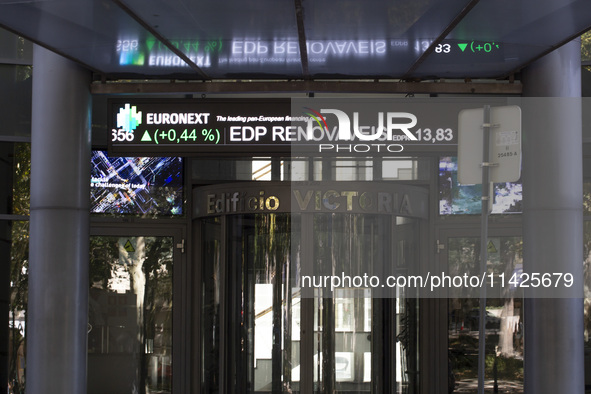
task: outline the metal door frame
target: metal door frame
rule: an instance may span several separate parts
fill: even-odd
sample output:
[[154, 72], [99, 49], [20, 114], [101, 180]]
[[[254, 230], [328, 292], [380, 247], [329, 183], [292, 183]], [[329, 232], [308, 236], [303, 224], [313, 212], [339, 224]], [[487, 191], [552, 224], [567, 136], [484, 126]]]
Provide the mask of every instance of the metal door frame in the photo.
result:
[[191, 330], [190, 321], [190, 299], [191, 285], [189, 272], [191, 268], [187, 263], [187, 256], [189, 256], [190, 246], [186, 241], [187, 237], [187, 231], [184, 223], [162, 223], [156, 221], [152, 223], [117, 223], [99, 222], [91, 223], [90, 230], [90, 237], [98, 236], [119, 237], [173, 237], [173, 297], [172, 360], [173, 370], [172, 393], [179, 394], [190, 392], [190, 378], [191, 338], [190, 334]]

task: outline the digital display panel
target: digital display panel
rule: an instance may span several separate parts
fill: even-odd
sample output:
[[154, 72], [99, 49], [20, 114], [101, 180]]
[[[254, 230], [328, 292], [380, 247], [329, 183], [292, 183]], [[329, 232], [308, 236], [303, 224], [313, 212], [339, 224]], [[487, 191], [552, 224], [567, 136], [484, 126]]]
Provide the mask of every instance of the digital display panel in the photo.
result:
[[336, 155], [347, 153], [366, 155], [399, 153], [406, 149], [435, 150], [457, 145], [457, 116], [460, 110], [478, 105], [474, 100], [438, 100], [354, 99], [340, 100], [313, 98], [299, 99], [146, 99], [109, 99], [108, 128], [108, 148], [111, 155], [130, 155], [229, 156], [309, 154]]
[[109, 100], [109, 152], [115, 154], [128, 154], [132, 151], [159, 154], [168, 154], [189, 155], [194, 152], [201, 155], [236, 154], [246, 151], [254, 153], [268, 153], [289, 152], [290, 142], [285, 136], [285, 129], [291, 124], [290, 109], [290, 101], [286, 99], [264, 100], [257, 99], [241, 100], [167, 100], [136, 99], [132, 100]]
[[[482, 190], [481, 185], [462, 185], [458, 183], [457, 176], [457, 157], [441, 157], [439, 163], [439, 213], [442, 215], [465, 214], [481, 214], [481, 204]], [[507, 182], [493, 184], [493, 205], [492, 214], [522, 213], [522, 186], [521, 182]]]
[[450, 151], [456, 149], [458, 142], [458, 116], [464, 109], [479, 109], [488, 104], [494, 108], [508, 105], [509, 98], [425, 98], [399, 99], [341, 98], [213, 99], [146, 99], [129, 97], [108, 100], [108, 150], [112, 156], [163, 156], [234, 157], [259, 155], [270, 156], [288, 155], [295, 156], [317, 155], [344, 156], [398, 155], [410, 151]]
[[91, 213], [104, 214], [152, 216], [178, 216], [183, 214], [183, 163], [181, 158], [177, 157], [111, 157], [104, 151], [97, 150], [92, 152], [91, 161]]

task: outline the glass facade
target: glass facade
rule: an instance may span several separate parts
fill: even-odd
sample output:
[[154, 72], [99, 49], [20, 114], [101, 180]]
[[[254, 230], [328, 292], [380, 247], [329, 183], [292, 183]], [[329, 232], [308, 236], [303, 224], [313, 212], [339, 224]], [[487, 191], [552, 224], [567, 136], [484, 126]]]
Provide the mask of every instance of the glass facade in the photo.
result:
[[[524, 345], [523, 294], [513, 289], [500, 294], [490, 294], [487, 300], [485, 318], [485, 381], [502, 392], [523, 392], [523, 365]], [[477, 386], [479, 329], [479, 299], [470, 299], [454, 298], [448, 300], [448, 338], [450, 367], [453, 379], [458, 392], [467, 392]], [[489, 256], [487, 272], [499, 274], [499, 267], [510, 273], [522, 270], [522, 253], [523, 243], [521, 237], [491, 237], [488, 242]], [[455, 237], [449, 239], [448, 262], [459, 272], [470, 272], [479, 255], [480, 239], [470, 237]]]
[[[471, 228], [476, 219], [456, 213], [480, 213], [469, 209], [479, 191], [459, 192], [448, 178], [453, 178], [453, 151], [379, 160], [346, 158], [292, 158], [186, 159], [179, 169], [189, 175], [181, 187], [198, 187], [223, 182], [288, 181], [370, 181], [403, 182], [429, 187], [432, 230], [420, 234], [420, 219], [358, 215], [316, 214], [311, 222], [284, 213], [224, 215], [199, 219], [197, 225], [185, 214], [174, 224], [194, 229], [201, 236], [194, 245], [187, 245], [193, 270], [183, 280], [199, 279], [174, 305], [192, 317], [174, 320], [172, 290], [180, 285], [173, 275], [175, 239], [167, 236], [97, 236], [91, 237], [88, 344], [88, 392], [130, 392], [165, 393], [180, 392], [179, 376], [196, 375], [194, 389], [204, 393], [228, 392], [238, 387], [241, 392], [300, 392], [306, 383], [313, 392], [375, 392], [417, 393], [433, 371], [420, 369], [431, 350], [419, 340], [426, 325], [435, 323], [421, 301], [402, 291], [392, 298], [372, 298], [370, 288], [340, 289], [330, 298], [323, 298], [319, 289], [310, 302], [303, 296], [295, 276], [297, 262], [287, 250], [301, 247], [302, 238], [311, 227], [318, 236], [312, 240], [315, 261], [334, 260], [333, 270], [344, 271], [354, 258], [373, 261], [379, 256], [392, 262], [391, 271], [404, 272], [414, 265], [424, 263], [420, 255], [433, 248], [429, 240], [439, 238], [445, 246], [446, 264], [460, 266], [478, 258], [479, 244]], [[0, 179], [2, 202], [0, 210], [3, 237], [4, 283], [7, 310], [3, 314], [6, 379], [9, 393], [25, 392], [28, 251], [30, 154], [31, 44], [11, 34], [0, 32], [0, 111], [3, 120], [0, 130]], [[496, 294], [488, 300], [486, 318], [486, 382], [506, 392], [523, 392], [523, 298], [510, 294]], [[449, 365], [448, 381], [455, 392], [474, 392], [478, 335], [475, 299], [448, 298], [445, 322]], [[493, 253], [488, 262], [492, 271], [496, 260], [508, 261], [513, 270], [520, 269], [522, 237], [504, 234], [492, 239]], [[590, 280], [591, 248], [591, 182], [584, 182], [584, 273]], [[495, 213], [521, 213], [520, 185], [510, 184], [494, 189], [506, 204]], [[181, 325], [199, 334], [189, 351], [200, 351], [184, 366], [172, 362], [186, 342], [177, 332]], [[591, 353], [591, 296], [585, 288], [585, 339], [587, 355]], [[493, 220], [492, 226], [499, 233], [520, 227], [520, 214]], [[113, 234], [134, 220], [94, 217], [93, 226], [109, 226]], [[462, 229], [466, 234], [442, 239], [441, 231]], [[172, 224], [158, 216], [153, 227]], [[185, 195], [180, 201], [185, 213], [190, 205]], [[381, 237], [386, 237], [393, 246], [385, 251]], [[94, 125], [96, 131], [106, 132], [100, 123]], [[590, 174], [585, 161], [585, 180]]]
[[2, 201], [0, 208], [0, 214], [25, 216], [29, 216], [30, 184], [30, 144], [25, 142], [0, 142], [0, 166], [3, 168], [0, 172], [0, 179], [6, 187], [1, 189], [0, 193]]
[[26, 138], [30, 137], [31, 119], [32, 75], [32, 66], [24, 64], [2, 64], [0, 57], [0, 93], [0, 111], [3, 121], [0, 127], [0, 137], [15, 137]]
[[[585, 64], [591, 61], [591, 33], [588, 32], [581, 36], [581, 59], [584, 65]], [[587, 64], [586, 68], [589, 69], [589, 65]]]
[[5, 263], [8, 259], [10, 264], [2, 264], [9, 269], [9, 273], [6, 277], [10, 282], [9, 300], [7, 317], [8, 321], [7, 327], [9, 331], [8, 337], [7, 382], [11, 393], [25, 393], [25, 370], [26, 364], [25, 360], [26, 340], [27, 301], [28, 285], [28, 259], [29, 221], [14, 221], [10, 222], [0, 221], [0, 226], [9, 233], [4, 235], [10, 242], [8, 248], [2, 247], [2, 259]]
[[115, 237], [93, 236], [90, 241], [90, 273], [88, 339], [88, 393], [131, 393], [135, 392], [156, 393], [171, 393], [173, 368], [172, 361], [173, 255], [172, 257], [173, 241], [171, 237]]
[[32, 54], [32, 44], [21, 37], [0, 29], [0, 117], [2, 121], [0, 125], [0, 231], [1, 235], [0, 250], [0, 322], [0, 389], [14, 394], [25, 392], [27, 306], [28, 284], [29, 239], [30, 161], [30, 147]]

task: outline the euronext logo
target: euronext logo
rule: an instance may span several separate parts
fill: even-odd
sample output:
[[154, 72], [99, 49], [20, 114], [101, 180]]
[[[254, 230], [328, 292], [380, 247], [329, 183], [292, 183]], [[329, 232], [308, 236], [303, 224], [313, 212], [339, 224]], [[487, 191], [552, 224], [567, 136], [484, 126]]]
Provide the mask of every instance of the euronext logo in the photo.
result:
[[137, 107], [135, 106], [131, 107], [130, 104], [125, 104], [124, 108], [120, 108], [119, 112], [117, 115], [117, 128], [125, 130], [127, 132], [133, 132], [142, 122], [142, 112], [137, 112]]

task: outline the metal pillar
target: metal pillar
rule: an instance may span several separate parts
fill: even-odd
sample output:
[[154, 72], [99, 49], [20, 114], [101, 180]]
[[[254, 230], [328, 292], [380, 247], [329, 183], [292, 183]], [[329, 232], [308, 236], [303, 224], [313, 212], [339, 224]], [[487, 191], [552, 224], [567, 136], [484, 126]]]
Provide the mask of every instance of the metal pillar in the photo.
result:
[[28, 394], [46, 393], [77, 394], [86, 392], [89, 227], [90, 129], [91, 100], [89, 91], [90, 73], [68, 60], [39, 46], [35, 45], [33, 63], [31, 191], [28, 320], [26, 390]]
[[[483, 145], [482, 180], [481, 185], [482, 189], [481, 206], [480, 258], [480, 268], [479, 273], [484, 276], [487, 271], [487, 262], [488, 222], [490, 202], [490, 174], [489, 169], [490, 131], [491, 127], [490, 122], [491, 115], [490, 114], [491, 109], [489, 105], [485, 105], [483, 109]], [[486, 280], [485, 285], [480, 287], [479, 296], [479, 340], [478, 363], [478, 394], [484, 394], [485, 374], [485, 352], [486, 330], [486, 305], [487, 303]]]
[[[573, 41], [534, 63], [525, 70], [523, 78], [525, 105], [535, 110], [524, 112], [523, 145], [523, 169], [524, 211], [523, 218], [525, 271], [534, 272], [571, 272], [575, 278], [583, 278], [582, 167], [582, 116], [580, 100], [581, 90], [580, 42]], [[530, 298], [525, 300], [524, 318], [525, 342], [525, 392], [529, 394], [584, 393], [583, 298]], [[548, 97], [542, 99], [532, 97]]]

